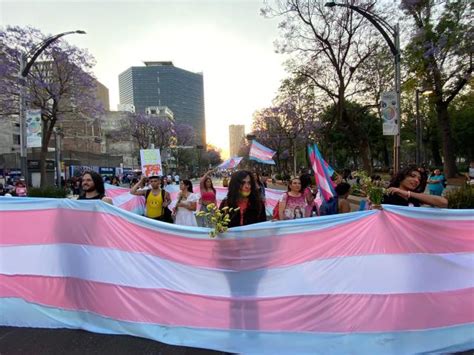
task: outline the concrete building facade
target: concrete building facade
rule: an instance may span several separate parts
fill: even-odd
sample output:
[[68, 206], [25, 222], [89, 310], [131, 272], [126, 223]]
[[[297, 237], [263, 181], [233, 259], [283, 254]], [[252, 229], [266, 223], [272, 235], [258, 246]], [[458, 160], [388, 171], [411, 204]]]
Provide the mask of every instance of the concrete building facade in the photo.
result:
[[172, 62], [145, 62], [145, 67], [131, 67], [119, 75], [120, 105], [133, 105], [136, 113], [145, 113], [147, 107], [166, 106], [173, 112], [176, 123], [184, 123], [193, 127], [196, 133], [196, 143], [206, 145], [205, 120], [203, 74], [190, 72], [174, 66]]

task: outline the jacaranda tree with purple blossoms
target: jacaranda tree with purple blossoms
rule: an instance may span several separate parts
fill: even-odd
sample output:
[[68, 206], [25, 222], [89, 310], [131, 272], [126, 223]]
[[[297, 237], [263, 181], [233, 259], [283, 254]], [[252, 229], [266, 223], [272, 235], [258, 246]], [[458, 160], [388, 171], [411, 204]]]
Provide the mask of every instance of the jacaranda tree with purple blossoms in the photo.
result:
[[306, 147], [307, 144], [316, 140], [316, 134], [317, 112], [313, 83], [306, 77], [292, 78], [284, 79], [279, 89], [277, 96], [274, 100], [272, 107], [266, 108], [255, 113], [253, 119], [252, 129], [258, 141], [276, 151], [275, 158], [279, 167], [281, 167], [281, 154], [286, 150], [290, 152], [294, 162], [295, 157], [305, 155]]
[[402, 0], [401, 5], [402, 10], [411, 17], [413, 24], [413, 32], [410, 42], [405, 51], [405, 59], [410, 71], [432, 88], [433, 93], [429, 100], [435, 105], [438, 125], [442, 139], [442, 148], [444, 159], [444, 172], [447, 177], [453, 177], [456, 173], [455, 157], [450, 115], [448, 109], [453, 100], [463, 89], [470, 80], [473, 68], [474, 38], [474, 18], [472, 14], [472, 3], [468, 1], [450, 1], [442, 2], [431, 0]]
[[[24, 91], [27, 109], [41, 109], [42, 126], [43, 130], [40, 157], [41, 185], [43, 188], [46, 184], [46, 174], [45, 161], [54, 127], [65, 118], [83, 119], [97, 119], [103, 112], [103, 108], [96, 96], [96, 81], [91, 72], [96, 60], [85, 50], [75, 47], [60, 39], [50, 45], [37, 59], [26, 79]], [[0, 30], [0, 119], [7, 119], [13, 117], [19, 117], [19, 104], [20, 82], [19, 78], [20, 60], [21, 55], [25, 55], [49, 36], [43, 34], [40, 30], [30, 27], [9, 26]]]

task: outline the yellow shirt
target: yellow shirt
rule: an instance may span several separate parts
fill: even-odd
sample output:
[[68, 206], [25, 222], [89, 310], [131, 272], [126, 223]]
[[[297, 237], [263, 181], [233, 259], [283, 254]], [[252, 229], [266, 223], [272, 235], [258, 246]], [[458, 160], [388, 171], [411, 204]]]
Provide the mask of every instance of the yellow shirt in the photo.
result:
[[146, 200], [146, 216], [150, 218], [156, 218], [161, 216], [162, 214], [162, 206], [163, 202], [161, 190], [160, 191], [157, 195], [154, 195], [152, 191], [148, 194], [148, 198]]

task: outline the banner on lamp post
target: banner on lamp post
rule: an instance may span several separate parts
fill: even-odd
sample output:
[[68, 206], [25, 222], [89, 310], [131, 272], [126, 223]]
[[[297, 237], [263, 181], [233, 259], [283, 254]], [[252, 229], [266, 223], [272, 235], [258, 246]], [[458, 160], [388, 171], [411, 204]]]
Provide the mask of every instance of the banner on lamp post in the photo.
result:
[[397, 119], [398, 115], [399, 105], [397, 98], [397, 95], [395, 91], [391, 91], [382, 93], [381, 98], [381, 114], [383, 121], [383, 135], [395, 135], [399, 134], [399, 127]]
[[154, 176], [163, 176], [162, 168], [162, 164], [161, 160], [160, 149], [140, 149], [141, 168], [142, 174], [147, 177]]
[[27, 138], [27, 147], [31, 148], [42, 147], [42, 127], [41, 114], [41, 110], [27, 110], [26, 113]]

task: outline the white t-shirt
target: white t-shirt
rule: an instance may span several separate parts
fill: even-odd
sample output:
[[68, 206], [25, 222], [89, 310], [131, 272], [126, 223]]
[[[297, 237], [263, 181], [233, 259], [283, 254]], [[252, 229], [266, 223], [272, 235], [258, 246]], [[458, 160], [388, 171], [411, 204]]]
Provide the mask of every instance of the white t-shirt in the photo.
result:
[[179, 175], [175, 175], [174, 180], [175, 178], [175, 182], [179, 182], [180, 178]]
[[[188, 208], [182, 207], [178, 207], [176, 215], [176, 219], [175, 223], [179, 225], [196, 226], [197, 226], [197, 222], [193, 211], [186, 209]], [[188, 199], [183, 199], [182, 198], [181, 203], [189, 204], [194, 202], [198, 202], [199, 198], [200, 197], [196, 194], [192, 193], [186, 198]]]

